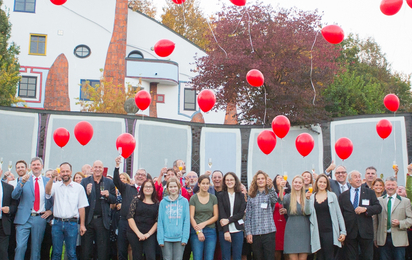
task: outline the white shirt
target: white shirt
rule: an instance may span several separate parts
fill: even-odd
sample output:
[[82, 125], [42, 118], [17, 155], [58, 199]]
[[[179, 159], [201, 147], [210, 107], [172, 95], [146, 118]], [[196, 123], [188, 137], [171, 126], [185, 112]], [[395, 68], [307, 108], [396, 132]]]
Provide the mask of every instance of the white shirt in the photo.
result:
[[45, 186], [41, 175], [38, 177], [37, 177], [34, 175], [32, 175], [33, 179], [33, 191], [34, 193], [35, 192], [35, 188], [36, 180], [34, 179], [38, 178], [38, 180], [40, 191], [40, 206], [38, 211], [35, 211], [34, 208], [34, 203], [33, 206], [32, 213], [42, 213], [46, 211], [45, 206]]
[[[235, 192], [232, 194], [228, 192], [229, 199], [230, 205], [230, 217], [234, 216], [233, 215], [234, 205], [235, 196]], [[229, 232], [232, 233], [240, 232], [240, 230], [237, 230], [237, 229], [234, 222], [232, 223], [230, 223], [228, 227], [229, 228]]]
[[[351, 186], [350, 193], [350, 198], [352, 205], [354, 202], [354, 201], [356, 193], [355, 188], [356, 190], [356, 188], [352, 187]], [[360, 202], [361, 191], [361, 187], [359, 187], [358, 189], [357, 187], [358, 191], [358, 205], [355, 206], [359, 206]]]
[[53, 183], [51, 195], [45, 195], [48, 200], [52, 195], [54, 198], [53, 215], [58, 218], [79, 218], [79, 209], [89, 206], [88, 200], [83, 186], [75, 182], [71, 181], [67, 186], [62, 182]]
[[341, 193], [342, 193], [347, 190], [349, 189], [347, 184], [346, 182], [343, 186], [342, 184], [338, 182]]
[[[394, 207], [394, 205], [396, 198], [396, 193], [391, 196], [388, 196], [386, 200], [386, 205], [389, 201], [389, 197], [393, 198], [391, 200], [391, 222], [392, 220], [392, 215]], [[391, 233], [391, 228], [387, 230], [387, 233]]]

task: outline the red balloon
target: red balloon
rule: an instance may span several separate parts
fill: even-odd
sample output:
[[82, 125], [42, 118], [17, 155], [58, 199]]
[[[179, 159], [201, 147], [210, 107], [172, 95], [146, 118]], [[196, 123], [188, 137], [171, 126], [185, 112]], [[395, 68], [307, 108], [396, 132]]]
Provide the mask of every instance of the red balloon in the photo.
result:
[[396, 14], [397, 13], [398, 13], [402, 6], [403, 2], [403, 0], [382, 0], [380, 5], [380, 9], [382, 13], [388, 16], [391, 16]]
[[154, 50], [157, 55], [161, 57], [166, 57], [170, 55], [174, 51], [175, 47], [175, 43], [171, 41], [166, 39], [162, 39], [157, 42], [154, 47]]
[[61, 127], [56, 129], [53, 134], [53, 138], [55, 142], [59, 147], [63, 148], [68, 142], [70, 138], [70, 134], [68, 130], [64, 128]]
[[137, 106], [140, 110], [144, 110], [148, 108], [151, 102], [151, 98], [150, 93], [144, 90], [140, 90], [140, 91], [136, 93], [135, 98], [135, 102]]
[[131, 134], [127, 133], [123, 133], [117, 138], [116, 143], [116, 148], [118, 151], [120, 146], [122, 149], [122, 154], [121, 154], [123, 158], [127, 158], [134, 152], [136, 145], [136, 141], [134, 137]]
[[85, 121], [81, 121], [75, 126], [74, 130], [74, 134], [79, 143], [83, 145], [83, 146], [87, 144], [91, 139], [93, 137], [93, 133], [94, 131], [92, 126], [89, 122]]
[[343, 160], [347, 159], [352, 153], [353, 151], [353, 145], [352, 141], [349, 138], [343, 137], [339, 139], [338, 139], [336, 143], [335, 144], [335, 150], [338, 156], [339, 157]]
[[395, 112], [399, 109], [400, 103], [400, 101], [398, 97], [394, 94], [389, 94], [384, 97], [384, 104], [387, 109], [393, 112]]
[[197, 97], [197, 101], [200, 108], [203, 112], [207, 112], [211, 110], [215, 104], [216, 100], [216, 98], [214, 92], [208, 89], [205, 89], [201, 91]]
[[301, 133], [303, 134], [298, 135], [295, 142], [295, 145], [299, 153], [304, 157], [310, 154], [314, 147], [314, 140], [312, 136], [310, 134], [306, 133]]
[[390, 121], [386, 119], [383, 119], [379, 121], [376, 126], [376, 130], [379, 136], [383, 139], [385, 139], [391, 134], [392, 130], [392, 125]]
[[271, 153], [275, 147], [276, 145], [276, 136], [272, 131], [268, 130], [264, 130], [258, 135], [257, 139], [257, 143], [262, 152], [267, 155]]
[[68, 1], [66, 0], [50, 0], [53, 4], [58, 5], [62, 5]]
[[[171, 0], [176, 4], [181, 4], [185, 2], [187, 0]], [[160, 55], [159, 54], [159, 56], [160, 56]]]
[[246, 76], [247, 82], [251, 85], [255, 87], [259, 87], [263, 85], [264, 83], [264, 77], [262, 73], [258, 70], [257, 69], [253, 69], [249, 71]]
[[234, 5], [239, 6], [244, 6], [246, 4], [246, 0], [230, 0]]
[[339, 26], [335, 25], [329, 25], [323, 28], [322, 28], [321, 32], [326, 41], [333, 44], [338, 44], [342, 42], [344, 38], [344, 31]]
[[283, 138], [287, 135], [290, 129], [290, 123], [289, 119], [285, 116], [281, 115], [279, 115], [275, 117], [272, 122], [272, 129], [273, 131], [276, 135], [277, 136], [282, 139]]
[[406, 0], [406, 1], [410, 8], [411, 7], [412, 9], [412, 0]]

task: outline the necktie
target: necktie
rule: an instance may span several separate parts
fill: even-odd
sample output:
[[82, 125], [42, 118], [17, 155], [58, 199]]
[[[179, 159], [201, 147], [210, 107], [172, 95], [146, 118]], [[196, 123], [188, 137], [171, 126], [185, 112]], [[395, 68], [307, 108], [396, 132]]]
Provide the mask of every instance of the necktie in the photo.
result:
[[38, 180], [38, 178], [35, 178], [35, 188], [34, 192], [35, 198], [33, 210], [37, 212], [40, 208], [40, 190]]
[[356, 209], [358, 205], [359, 197], [359, 189], [357, 189], [359, 188], [355, 189], [355, 196], [353, 204], [354, 209]]
[[137, 186], [137, 191], [139, 194], [140, 188], [140, 186]]
[[391, 201], [392, 197], [388, 197], [387, 210], [388, 214], [387, 219], [387, 229], [388, 231], [391, 227]]
[[341, 188], [341, 192], [342, 194], [345, 190], [344, 191], [344, 186], [342, 184]]

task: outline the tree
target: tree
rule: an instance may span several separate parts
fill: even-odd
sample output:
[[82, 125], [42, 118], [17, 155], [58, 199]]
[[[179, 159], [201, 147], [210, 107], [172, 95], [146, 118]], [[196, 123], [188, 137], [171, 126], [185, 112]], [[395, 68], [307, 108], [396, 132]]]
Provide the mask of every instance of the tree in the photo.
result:
[[79, 104], [82, 108], [81, 111], [86, 112], [108, 113], [121, 114], [126, 114], [126, 111], [124, 109], [124, 104], [127, 99], [134, 97], [135, 93], [140, 90], [139, 86], [136, 91], [129, 83], [125, 92], [122, 85], [115, 86], [113, 83], [106, 80], [102, 77], [100, 80], [100, 84], [93, 86], [87, 81], [82, 87], [82, 91], [85, 93], [88, 100], [80, 100], [75, 104]]
[[17, 85], [20, 79], [19, 72], [20, 67], [17, 56], [19, 53], [19, 48], [14, 43], [8, 44], [11, 34], [11, 25], [8, 14], [1, 8], [3, 3], [2, 0], [0, 0], [0, 106], [9, 106], [23, 101], [16, 96]]
[[[225, 7], [218, 13], [214, 24], [215, 28], [215, 34], [220, 46], [211, 40], [209, 56], [203, 57], [196, 60], [197, 69], [200, 73], [191, 82], [198, 91], [208, 88], [214, 89], [217, 97], [216, 109], [222, 109], [229, 103], [235, 103], [240, 110], [239, 119], [244, 123], [251, 124], [264, 121], [268, 123], [276, 116], [280, 114], [286, 115], [293, 124], [306, 124], [315, 123], [328, 118], [328, 114], [324, 108], [322, 98], [318, 95], [314, 106], [312, 102], [314, 95], [310, 80], [311, 64], [311, 53], [313, 57], [313, 67], [312, 78], [317, 93], [330, 84], [338, 67], [335, 61], [339, 54], [340, 48], [326, 42], [319, 34], [312, 52], [311, 48], [320, 27], [321, 17], [317, 12], [304, 12], [295, 8], [274, 10], [270, 5], [266, 6], [260, 4], [246, 7], [240, 12], [238, 8], [233, 6]], [[251, 69], [259, 69], [265, 76], [264, 86], [256, 88], [250, 86], [246, 81], [246, 74]], [[265, 104], [265, 90], [267, 94]], [[264, 117], [266, 108], [266, 119]]]
[[390, 65], [380, 47], [371, 37], [364, 40], [360, 39], [358, 35], [351, 34], [341, 43], [342, 47], [341, 53], [338, 59], [343, 69], [335, 78], [333, 83], [327, 88], [322, 93], [327, 102], [326, 110], [332, 113], [335, 117], [367, 114], [390, 113], [383, 105], [383, 99], [386, 94], [395, 93], [400, 98], [401, 104], [399, 112], [410, 112], [412, 100], [410, 89], [411, 82], [410, 75], [405, 75], [391, 71]]
[[161, 22], [165, 25], [179, 34], [183, 36], [200, 47], [206, 49], [209, 43], [209, 39], [210, 31], [207, 21], [202, 12], [199, 6], [198, 0], [188, 0], [183, 3], [179, 5], [174, 3], [170, 0], [166, 0], [167, 6], [163, 8], [164, 14], [161, 15]]
[[134, 11], [138, 11], [154, 19], [156, 16], [157, 12], [156, 8], [153, 3], [153, 0], [129, 0], [129, 2], [128, 6]]

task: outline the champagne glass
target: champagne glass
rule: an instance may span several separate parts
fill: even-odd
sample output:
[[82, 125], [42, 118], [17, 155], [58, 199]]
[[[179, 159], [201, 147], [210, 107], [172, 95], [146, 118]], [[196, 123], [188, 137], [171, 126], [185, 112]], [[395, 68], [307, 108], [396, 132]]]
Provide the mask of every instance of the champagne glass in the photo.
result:
[[118, 147], [118, 152], [121, 157], [122, 155], [122, 147]]
[[397, 165], [396, 161], [393, 161], [392, 169], [393, 168], [395, 170], [397, 166]]
[[212, 165], [212, 158], [209, 158], [208, 163], [209, 169], [211, 169]]
[[167, 169], [168, 160], [166, 157], [164, 160], [164, 167], [166, 167]]
[[183, 165], [182, 161], [179, 161], [178, 165], [179, 171], [182, 171], [183, 167]]
[[[100, 190], [101, 192], [105, 190], [103, 178], [102, 177], [100, 184]], [[102, 194], [100, 198], [101, 200], [105, 199], [105, 198]]]
[[0, 170], [2, 168], [3, 162], [3, 157], [1, 157], [0, 160]]
[[8, 171], [11, 171], [12, 167], [12, 161], [9, 161], [8, 167]]
[[[288, 175], [286, 171], [285, 170], [283, 177], [283, 178], [286, 182], [288, 178]], [[287, 190], [289, 188], [286, 186], [285, 185], [284, 190]]]
[[315, 164], [312, 164], [312, 173], [315, 173]]
[[313, 192], [313, 188], [312, 185], [309, 185], [308, 190], [311, 194]]

